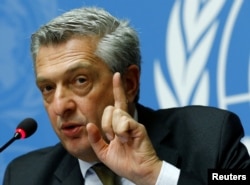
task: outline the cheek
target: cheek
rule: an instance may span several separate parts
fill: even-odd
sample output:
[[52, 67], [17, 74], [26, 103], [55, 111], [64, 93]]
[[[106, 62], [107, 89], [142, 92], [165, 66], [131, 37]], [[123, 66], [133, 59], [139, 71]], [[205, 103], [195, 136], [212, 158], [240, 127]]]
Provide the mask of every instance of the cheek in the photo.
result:
[[114, 103], [113, 92], [111, 88], [106, 86], [104, 89], [103, 87], [103, 89], [99, 95], [97, 95], [94, 97], [95, 99], [96, 104], [97, 108], [102, 110], [103, 111], [105, 107], [109, 105], [113, 105]]
[[103, 111], [103, 107], [102, 102], [95, 98], [96, 99], [91, 98], [87, 98], [83, 101], [85, 102], [78, 101], [78, 108], [80, 111], [82, 115], [86, 116], [89, 122], [94, 122], [94, 123], [98, 120], [99, 116], [101, 116]]
[[113, 105], [113, 94], [108, 91], [103, 91], [101, 94], [97, 93], [93, 93], [84, 99], [84, 101], [80, 99], [79, 99], [78, 103], [78, 107], [81, 113], [82, 114], [83, 114], [87, 117], [89, 122], [92, 122], [98, 125], [101, 124], [102, 115], [105, 108], [109, 105]]

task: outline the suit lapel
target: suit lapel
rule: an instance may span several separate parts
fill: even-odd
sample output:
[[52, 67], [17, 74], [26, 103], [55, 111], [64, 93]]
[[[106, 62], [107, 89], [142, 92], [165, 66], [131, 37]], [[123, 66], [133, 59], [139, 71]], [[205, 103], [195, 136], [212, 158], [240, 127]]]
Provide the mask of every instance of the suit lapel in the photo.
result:
[[178, 166], [179, 156], [177, 151], [167, 144], [166, 144], [169, 139], [168, 136], [172, 135], [171, 134], [171, 130], [169, 129], [167, 116], [171, 113], [167, 111], [165, 111], [157, 112], [151, 109], [142, 106], [142, 105], [138, 104], [137, 106], [138, 116], [138, 121], [143, 124], [146, 128], [148, 134], [159, 158], [175, 166]]
[[55, 172], [55, 175], [59, 182], [59, 184], [66, 185], [72, 185], [72, 184], [76, 185], [80, 185], [84, 184], [84, 180], [82, 176], [78, 162], [78, 160], [72, 156], [68, 154], [67, 154], [62, 161]]

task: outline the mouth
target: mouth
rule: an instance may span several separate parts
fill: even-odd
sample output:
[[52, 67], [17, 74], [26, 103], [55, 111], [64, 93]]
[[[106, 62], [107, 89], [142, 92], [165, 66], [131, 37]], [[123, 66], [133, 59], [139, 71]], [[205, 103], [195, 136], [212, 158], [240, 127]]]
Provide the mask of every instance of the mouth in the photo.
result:
[[73, 138], [80, 136], [82, 132], [83, 126], [83, 124], [71, 124], [67, 123], [66, 125], [66, 123], [62, 125], [61, 130], [64, 135], [68, 137], [75, 137]]

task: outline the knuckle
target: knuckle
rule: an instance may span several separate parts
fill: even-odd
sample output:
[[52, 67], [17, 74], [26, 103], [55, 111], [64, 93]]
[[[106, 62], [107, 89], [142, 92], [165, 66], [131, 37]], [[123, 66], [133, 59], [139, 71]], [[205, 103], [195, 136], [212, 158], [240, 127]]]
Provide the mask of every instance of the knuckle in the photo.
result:
[[114, 107], [110, 105], [109, 105], [105, 107], [104, 112], [109, 112], [113, 111]]

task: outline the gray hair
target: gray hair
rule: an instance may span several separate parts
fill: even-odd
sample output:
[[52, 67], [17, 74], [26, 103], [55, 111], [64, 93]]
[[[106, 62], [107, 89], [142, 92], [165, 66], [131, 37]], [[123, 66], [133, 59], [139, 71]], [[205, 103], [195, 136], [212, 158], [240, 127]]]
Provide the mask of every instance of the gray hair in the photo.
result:
[[141, 68], [141, 57], [139, 45], [139, 41], [138, 36], [135, 30], [129, 25], [128, 21], [124, 20], [119, 20], [115, 17], [111, 15], [103, 9], [94, 7], [83, 7], [85, 8], [74, 9], [59, 16], [40, 28], [36, 33], [32, 34], [31, 41], [31, 52], [34, 63], [35, 63], [38, 50], [41, 45], [57, 44], [60, 43], [65, 42], [70, 39], [74, 36], [97, 36], [99, 40], [95, 54], [105, 62], [107, 63], [110, 68], [113, 72], [117, 72], [124, 73], [128, 66], [134, 64]]

